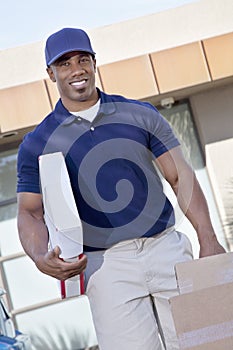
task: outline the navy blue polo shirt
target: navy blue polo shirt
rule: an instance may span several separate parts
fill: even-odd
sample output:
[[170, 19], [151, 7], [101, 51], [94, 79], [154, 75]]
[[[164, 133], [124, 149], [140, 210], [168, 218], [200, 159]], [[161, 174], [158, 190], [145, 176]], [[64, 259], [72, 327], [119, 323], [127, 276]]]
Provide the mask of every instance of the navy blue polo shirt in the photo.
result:
[[106, 94], [98, 90], [101, 101], [99, 112], [92, 123], [80, 117], [75, 116], [67, 111], [60, 100], [53, 111], [30, 133], [26, 135], [20, 146], [18, 154], [18, 177], [17, 192], [27, 192], [40, 193], [38, 157], [43, 154], [61, 151], [64, 154], [76, 203], [83, 226], [84, 236], [84, 250], [105, 249], [120, 241], [140, 237], [147, 237], [157, 234], [174, 224], [174, 210], [168, 199], [163, 192], [163, 187], [158, 173], [152, 162], [153, 159], [158, 157], [179, 144], [169, 124], [159, 113], [155, 107], [148, 103], [127, 99], [121, 96]]

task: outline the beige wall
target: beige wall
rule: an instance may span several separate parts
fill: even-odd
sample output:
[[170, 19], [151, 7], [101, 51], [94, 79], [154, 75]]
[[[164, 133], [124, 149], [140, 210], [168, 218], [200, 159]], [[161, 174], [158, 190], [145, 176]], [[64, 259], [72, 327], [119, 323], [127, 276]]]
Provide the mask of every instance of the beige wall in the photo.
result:
[[233, 36], [230, 32], [229, 34], [221, 35], [204, 40], [203, 39], [203, 44], [207, 59], [211, 74], [213, 80], [220, 79], [232, 75], [233, 67], [232, 51], [233, 49]]
[[233, 7], [233, 0], [200, 0], [171, 9], [132, 20], [118, 23], [112, 25], [96, 28], [90, 32], [97, 55], [97, 61], [101, 65], [116, 61], [146, 54], [156, 51], [160, 51], [198, 41], [208, 38], [228, 33], [233, 31], [233, 23], [232, 19]]
[[223, 226], [226, 236], [228, 242], [232, 251], [233, 247], [233, 208], [232, 204], [233, 192], [233, 138], [225, 140], [216, 143], [208, 144], [206, 147], [206, 154], [207, 166], [212, 186], [216, 199], [222, 220]]
[[121, 94], [126, 96], [130, 98], [142, 99], [146, 96], [151, 96], [159, 94], [158, 88], [151, 63], [149, 55], [142, 55], [144, 56], [139, 56], [129, 59], [123, 60], [109, 64], [105, 65], [99, 67], [99, 71], [102, 83], [103, 88], [106, 92], [116, 94]]
[[35, 82], [26, 84], [10, 88], [0, 90], [0, 129], [2, 133], [12, 131], [10, 130], [15, 130], [38, 124], [51, 110], [51, 107], [48, 94], [43, 80]]
[[45, 65], [44, 61], [44, 46], [42, 42], [38, 42], [32, 44], [4, 50], [0, 52], [0, 61], [1, 65], [0, 72], [1, 79], [0, 80], [0, 89], [11, 87], [28, 83], [40, 80], [46, 77]]

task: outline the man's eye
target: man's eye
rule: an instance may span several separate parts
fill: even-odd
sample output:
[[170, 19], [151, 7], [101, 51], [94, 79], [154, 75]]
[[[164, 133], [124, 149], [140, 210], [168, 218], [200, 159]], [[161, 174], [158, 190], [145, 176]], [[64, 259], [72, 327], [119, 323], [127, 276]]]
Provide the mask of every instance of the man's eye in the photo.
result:
[[60, 60], [62, 61], [58, 62], [58, 66], [63, 67], [69, 66], [69, 61], [64, 60]]
[[80, 63], [89, 63], [90, 61], [91, 60], [87, 57], [84, 57], [80, 59]]

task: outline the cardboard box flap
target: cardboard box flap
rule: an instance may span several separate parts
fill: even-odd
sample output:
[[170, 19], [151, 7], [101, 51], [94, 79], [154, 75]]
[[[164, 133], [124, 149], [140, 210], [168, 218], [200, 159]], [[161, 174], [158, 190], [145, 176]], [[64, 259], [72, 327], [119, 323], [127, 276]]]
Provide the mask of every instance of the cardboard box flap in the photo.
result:
[[180, 294], [188, 293], [194, 291], [213, 286], [221, 285], [221, 284], [233, 282], [233, 252], [221, 254], [198, 259], [196, 260], [189, 261], [176, 264], [175, 268], [179, 290], [180, 290]]

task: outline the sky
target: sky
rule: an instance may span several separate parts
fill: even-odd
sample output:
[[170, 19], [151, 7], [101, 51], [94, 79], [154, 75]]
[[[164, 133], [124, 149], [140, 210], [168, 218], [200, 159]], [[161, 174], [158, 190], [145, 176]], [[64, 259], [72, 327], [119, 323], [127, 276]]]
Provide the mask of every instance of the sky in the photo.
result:
[[32, 43], [45, 40], [51, 33], [64, 27], [79, 27], [87, 30], [103, 26], [162, 11], [183, 5], [192, 2], [196, 0], [119, 0], [115, 1], [103, 0], [12, 0], [1, 1], [0, 8], [0, 50]]

